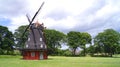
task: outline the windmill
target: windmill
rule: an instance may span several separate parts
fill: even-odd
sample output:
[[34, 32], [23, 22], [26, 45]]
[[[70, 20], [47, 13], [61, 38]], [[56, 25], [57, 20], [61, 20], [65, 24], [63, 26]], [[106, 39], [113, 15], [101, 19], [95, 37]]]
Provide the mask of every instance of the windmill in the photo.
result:
[[26, 39], [28, 39], [25, 44], [25, 45], [21, 50], [23, 55], [23, 59], [34, 60], [48, 59], [47, 58], [47, 48], [45, 39], [43, 29], [44, 31], [44, 27], [45, 28], [43, 24], [38, 23], [38, 21], [35, 23], [33, 23], [34, 20], [37, 15], [43, 6], [44, 4], [44, 2], [43, 2], [38, 10], [33, 17], [31, 21], [28, 16], [27, 14], [26, 16], [29, 22], [29, 24], [25, 30], [21, 37], [21, 40], [23, 38], [27, 30], [29, 29], [29, 31], [28, 38]]

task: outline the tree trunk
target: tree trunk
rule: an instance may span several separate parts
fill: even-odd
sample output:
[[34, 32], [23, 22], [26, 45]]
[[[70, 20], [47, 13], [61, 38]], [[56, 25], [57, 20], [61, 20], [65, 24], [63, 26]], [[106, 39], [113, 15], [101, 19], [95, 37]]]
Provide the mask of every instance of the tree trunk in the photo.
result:
[[111, 56], [109, 57], [112, 57], [112, 53], [108, 54]]
[[86, 48], [84, 44], [84, 56], [86, 56]]
[[112, 49], [110, 47], [110, 54], [109, 54], [111, 58], [112, 56]]
[[75, 56], [76, 48], [73, 48], [73, 56]]

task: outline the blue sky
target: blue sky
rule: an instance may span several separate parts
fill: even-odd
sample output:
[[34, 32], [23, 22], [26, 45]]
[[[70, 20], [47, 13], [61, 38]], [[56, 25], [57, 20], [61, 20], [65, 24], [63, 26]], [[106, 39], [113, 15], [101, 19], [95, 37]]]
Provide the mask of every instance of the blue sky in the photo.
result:
[[11, 21], [12, 20], [8, 19], [1, 17], [0, 20], [0, 25], [5, 26], [9, 26], [11, 22]]
[[30, 18], [32, 18], [34, 14], [37, 10], [43, 1], [45, 1], [45, 3], [42, 9], [39, 14], [36, 18], [34, 22], [38, 20], [40, 23], [44, 23], [44, 24], [47, 28], [54, 29], [61, 31], [65, 33], [66, 33], [70, 31], [74, 31], [87, 32], [91, 34], [93, 36], [97, 35], [98, 33], [103, 31], [103, 30], [111, 28], [119, 32], [120, 32], [120, 0], [0, 0], [0, 25], [3, 25], [8, 27], [10, 31], [15, 32], [13, 31], [19, 27], [19, 26], [29, 24], [28, 20], [27, 22], [26, 14], [29, 14]]

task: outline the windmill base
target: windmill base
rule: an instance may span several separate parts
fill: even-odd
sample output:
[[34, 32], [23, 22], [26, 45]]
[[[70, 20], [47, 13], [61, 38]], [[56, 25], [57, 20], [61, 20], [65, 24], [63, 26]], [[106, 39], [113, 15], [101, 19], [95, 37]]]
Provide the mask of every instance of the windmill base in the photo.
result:
[[47, 50], [43, 50], [45, 51], [41, 50], [42, 51], [35, 50], [22, 50], [23, 58], [25, 60], [41, 60], [48, 59], [47, 52]]

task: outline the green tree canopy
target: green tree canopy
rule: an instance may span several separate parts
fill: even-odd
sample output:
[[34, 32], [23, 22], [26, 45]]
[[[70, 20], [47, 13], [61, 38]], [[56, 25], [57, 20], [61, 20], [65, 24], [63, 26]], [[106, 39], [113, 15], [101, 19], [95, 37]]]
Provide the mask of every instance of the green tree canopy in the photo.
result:
[[73, 31], [69, 31], [71, 32], [67, 33], [68, 45], [73, 51], [73, 55], [75, 55], [76, 49], [79, 47], [80, 43], [81, 33], [79, 32]]
[[112, 29], [106, 29], [108, 30], [104, 30], [104, 32], [99, 33], [94, 39], [94, 43], [98, 50], [98, 52], [100, 52], [109, 53], [109, 54], [112, 58], [112, 54], [113, 54], [118, 50], [116, 49], [120, 44], [120, 34], [116, 31]]
[[1, 26], [0, 27], [0, 52], [1, 54], [5, 54], [7, 51], [7, 54], [11, 54], [9, 53], [13, 52], [14, 40], [12, 32], [9, 31], [7, 27]]
[[86, 44], [91, 44], [91, 41], [92, 39], [90, 34], [85, 32], [82, 33], [74, 31], [70, 31], [67, 35], [68, 41], [68, 45], [71, 46], [69, 47], [73, 49], [73, 55], [75, 55], [76, 49], [79, 47], [83, 49], [84, 51], [84, 57], [86, 53]]
[[47, 43], [48, 49], [50, 49], [51, 50], [49, 54], [53, 53], [54, 55], [56, 51], [60, 46], [61, 48], [61, 45], [64, 41], [66, 35], [64, 33], [54, 30], [50, 29], [46, 29], [44, 30], [46, 41], [46, 45]]
[[24, 36], [25, 37], [21, 38], [22, 35], [28, 25], [24, 25], [19, 27], [17, 28], [19, 29], [16, 29], [14, 34], [16, 45], [16, 47], [20, 47], [19, 48], [24, 46], [25, 41], [26, 42], [28, 34], [29, 33], [27, 29], [27, 31]]
[[86, 44], [91, 44], [91, 42], [92, 38], [90, 34], [86, 32], [82, 32], [84, 33], [81, 33], [80, 43], [80, 47], [84, 50], [84, 57], [86, 54]]

